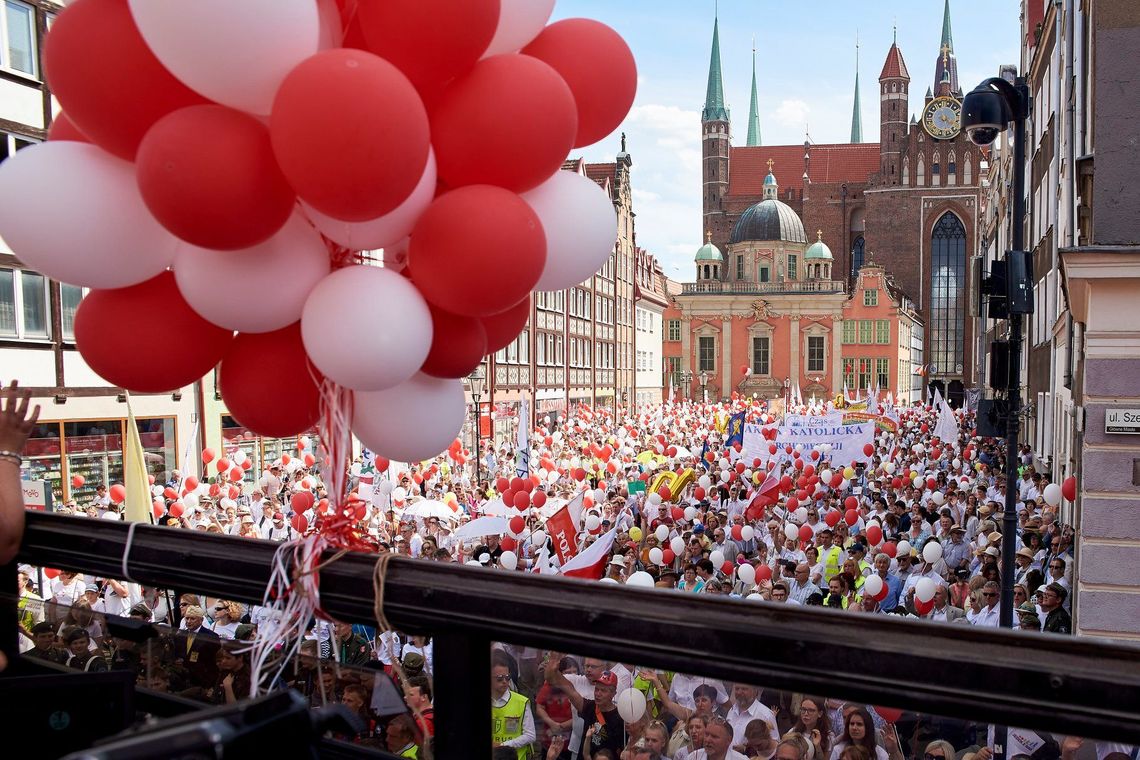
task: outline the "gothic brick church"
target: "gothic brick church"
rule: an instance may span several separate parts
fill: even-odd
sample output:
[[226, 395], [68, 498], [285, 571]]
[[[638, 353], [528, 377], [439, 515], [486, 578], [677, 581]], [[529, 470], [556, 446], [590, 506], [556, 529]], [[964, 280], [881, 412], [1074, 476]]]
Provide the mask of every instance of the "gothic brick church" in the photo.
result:
[[[709, 331], [705, 317], [742, 314], [786, 316], [804, 324], [825, 304], [838, 303], [840, 311], [829, 310], [826, 345], [839, 353], [826, 362], [828, 373], [807, 376], [808, 332], [799, 325], [787, 343], [770, 349], [805, 359], [786, 363], [787, 381], [799, 388], [883, 387], [861, 373], [860, 327], [843, 325], [842, 304], [861, 298], [860, 270], [871, 261], [896, 314], [913, 307], [921, 336], [908, 363], [897, 318], [889, 340], [901, 359], [887, 372], [897, 393], [910, 389], [900, 370], [919, 373], [956, 405], [975, 382], [971, 342], [969, 254], [978, 249], [978, 210], [985, 155], [961, 133], [961, 90], [951, 31], [949, 0], [945, 3], [940, 48], [929, 52], [934, 71], [919, 114], [908, 113], [911, 76], [897, 42], [888, 49], [878, 81], [880, 128], [879, 144], [863, 142], [857, 73], [850, 143], [765, 146], [761, 138], [755, 70], [746, 145], [733, 145], [732, 121], [724, 100], [718, 22], [714, 21], [711, 61], [702, 119], [704, 244], [696, 256], [696, 283], [687, 283], [675, 300], [674, 313], [682, 323], [682, 350], [666, 351], [688, 382], [714, 364], [698, 355], [696, 330]], [[743, 347], [740, 355], [725, 341], [711, 349], [718, 360], [712, 374], [718, 392], [741, 388], [738, 363], [751, 366], [753, 347]], [[743, 330], [754, 336], [767, 330], [750, 322]], [[831, 332], [855, 337], [851, 345]], [[782, 378], [767, 378], [768, 387]]]

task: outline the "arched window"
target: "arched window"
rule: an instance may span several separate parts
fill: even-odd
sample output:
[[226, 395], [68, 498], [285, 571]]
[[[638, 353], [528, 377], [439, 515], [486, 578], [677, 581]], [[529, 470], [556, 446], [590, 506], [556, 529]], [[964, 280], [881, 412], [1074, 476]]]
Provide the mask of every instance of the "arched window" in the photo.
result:
[[906, 186], [910, 184], [909, 157], [903, 162], [902, 173], [902, 184]]
[[917, 160], [917, 186], [925, 186], [925, 161], [924, 156], [920, 154]]
[[865, 241], [863, 235], [858, 235], [853, 242], [851, 254], [851, 275], [855, 276], [864, 264], [864, 255]]
[[947, 185], [956, 185], [956, 180], [957, 169], [956, 160], [956, 155], [954, 151], [950, 151], [947, 161], [947, 172], [948, 176]]
[[940, 374], [953, 374], [964, 361], [966, 299], [966, 233], [961, 221], [954, 214], [947, 212], [935, 224], [931, 237], [931, 317], [930, 332], [931, 362]]
[[969, 154], [967, 154], [964, 161], [963, 184], [968, 185], [972, 185], [972, 162]]

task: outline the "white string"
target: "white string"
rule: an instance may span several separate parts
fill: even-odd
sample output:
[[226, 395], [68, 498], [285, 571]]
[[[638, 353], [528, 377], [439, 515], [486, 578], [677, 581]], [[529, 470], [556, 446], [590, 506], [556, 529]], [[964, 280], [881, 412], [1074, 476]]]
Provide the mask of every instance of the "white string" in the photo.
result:
[[132, 521], [129, 526], [126, 542], [121, 559], [121, 577], [125, 580], [131, 582], [135, 582], [129, 573], [128, 566], [129, 557], [133, 542], [136, 528], [138, 523]]

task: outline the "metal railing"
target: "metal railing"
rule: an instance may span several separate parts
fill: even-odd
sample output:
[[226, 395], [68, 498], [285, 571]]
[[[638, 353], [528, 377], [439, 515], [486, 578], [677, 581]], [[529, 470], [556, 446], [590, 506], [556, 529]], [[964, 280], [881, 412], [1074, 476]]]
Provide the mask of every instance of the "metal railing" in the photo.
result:
[[[472, 748], [491, 746], [490, 704], [474, 695], [487, 694], [491, 641], [586, 654], [639, 665], [970, 720], [999, 721], [1011, 726], [1135, 744], [1140, 742], [1140, 648], [1093, 639], [911, 621], [885, 615], [853, 614], [833, 610], [616, 586], [395, 557], [388, 563], [383, 608], [389, 622], [404, 632], [434, 636], [434, 672], [445, 680], [435, 692], [436, 750], [438, 758], [471, 757]], [[137, 582], [239, 599], [259, 600], [268, 581], [275, 543], [138, 525], [130, 551], [129, 574]], [[120, 523], [29, 512], [20, 561], [120, 578], [129, 526]], [[375, 625], [373, 587], [374, 555], [348, 554], [321, 570], [322, 607], [340, 620]]]
[[682, 283], [682, 295], [703, 294], [750, 294], [754, 295], [810, 293], [839, 293], [845, 291], [845, 283], [841, 281], [821, 280], [800, 280], [796, 281], [774, 282], [725, 281]]

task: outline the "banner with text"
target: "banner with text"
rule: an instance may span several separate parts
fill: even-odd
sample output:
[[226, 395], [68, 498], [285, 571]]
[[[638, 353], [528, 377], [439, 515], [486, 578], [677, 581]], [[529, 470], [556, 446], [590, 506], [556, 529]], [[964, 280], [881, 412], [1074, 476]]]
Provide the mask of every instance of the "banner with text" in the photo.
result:
[[844, 467], [856, 460], [864, 459], [863, 447], [874, 441], [875, 425], [870, 423], [856, 424], [842, 424], [803, 426], [784, 426], [779, 428], [775, 441], [766, 441], [762, 435], [762, 426], [751, 424], [745, 425], [744, 442], [744, 457], [749, 458], [755, 457], [766, 458], [769, 454], [769, 443], [775, 443], [781, 456], [786, 446], [801, 446], [805, 453], [822, 444], [829, 444], [832, 448], [828, 455], [833, 467]]

